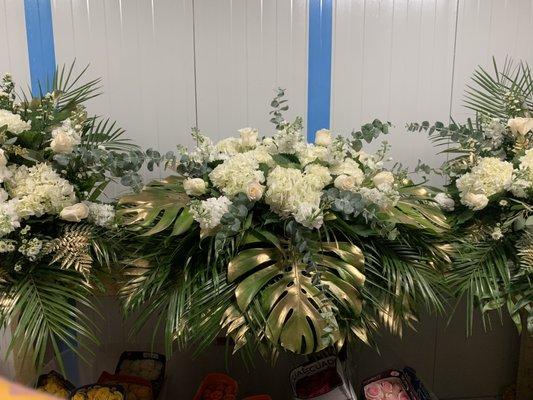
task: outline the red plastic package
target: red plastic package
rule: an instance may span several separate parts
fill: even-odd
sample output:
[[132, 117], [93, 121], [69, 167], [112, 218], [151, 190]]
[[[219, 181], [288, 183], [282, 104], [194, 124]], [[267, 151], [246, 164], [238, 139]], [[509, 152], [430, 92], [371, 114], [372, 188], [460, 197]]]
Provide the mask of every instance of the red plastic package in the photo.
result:
[[227, 375], [220, 373], [209, 373], [203, 380], [193, 400], [235, 400], [238, 388], [237, 382]]
[[272, 398], [268, 395], [254, 395], [245, 398], [242, 400], [272, 400]]

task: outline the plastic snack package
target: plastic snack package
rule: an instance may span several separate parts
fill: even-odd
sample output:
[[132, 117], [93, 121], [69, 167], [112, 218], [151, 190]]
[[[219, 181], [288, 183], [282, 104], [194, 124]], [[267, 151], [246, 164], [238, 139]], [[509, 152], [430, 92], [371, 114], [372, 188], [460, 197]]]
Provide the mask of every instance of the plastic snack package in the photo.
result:
[[428, 391], [425, 388], [420, 380], [416, 376], [415, 372], [412, 368], [406, 367], [403, 371], [391, 369], [364, 380], [362, 384], [362, 398], [366, 400], [430, 400], [431, 398]]
[[268, 395], [254, 395], [245, 398], [242, 400], [272, 400], [272, 398]]
[[70, 400], [126, 400], [125, 392], [123, 388], [119, 385], [97, 384], [93, 384], [89, 385], [83, 386], [74, 390], [71, 395]]
[[154, 400], [154, 396], [151, 382], [143, 378], [131, 376], [111, 374], [107, 372], [103, 372], [98, 380], [98, 383], [105, 384], [113, 384], [123, 386], [126, 396], [126, 400]]
[[37, 381], [36, 390], [52, 395], [58, 398], [64, 399], [68, 399], [72, 390], [74, 389], [74, 385], [60, 374], [55, 371], [50, 371], [49, 373], [40, 375]]
[[119, 361], [115, 370], [115, 374], [139, 377], [151, 382], [154, 399], [159, 395], [163, 384], [165, 374], [166, 358], [164, 355], [158, 353], [137, 351], [126, 351], [121, 354]]
[[237, 382], [227, 375], [220, 373], [209, 373], [203, 380], [193, 400], [235, 400], [238, 389], [238, 385]]
[[290, 379], [294, 397], [295, 400], [313, 399], [314, 400], [357, 400], [352, 387], [345, 375], [344, 370], [339, 359], [335, 356], [329, 356], [316, 361], [310, 362], [298, 367], [291, 372]]

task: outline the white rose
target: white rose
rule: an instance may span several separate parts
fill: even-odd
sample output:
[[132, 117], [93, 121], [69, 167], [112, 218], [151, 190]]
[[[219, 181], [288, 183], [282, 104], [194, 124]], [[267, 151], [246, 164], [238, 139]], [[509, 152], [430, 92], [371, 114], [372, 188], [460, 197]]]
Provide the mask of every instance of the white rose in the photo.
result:
[[374, 176], [373, 181], [374, 185], [379, 188], [382, 185], [392, 185], [394, 182], [394, 176], [391, 172], [387, 171], [384, 171], [380, 172]]
[[455, 203], [453, 199], [449, 197], [446, 193], [440, 192], [434, 198], [434, 200], [439, 204], [440, 208], [446, 211], [453, 211], [455, 206]]
[[330, 130], [326, 129], [322, 129], [316, 132], [315, 140], [315, 145], [326, 147], [330, 145], [332, 141], [332, 136]]
[[252, 201], [256, 201], [262, 198], [265, 188], [264, 186], [256, 182], [253, 182], [248, 185], [247, 190], [247, 195], [248, 199]]
[[183, 187], [188, 196], [200, 196], [206, 193], [207, 189], [207, 183], [201, 178], [191, 178], [183, 180]]
[[238, 131], [240, 135], [241, 141], [242, 146], [247, 147], [254, 147], [257, 145], [258, 135], [258, 130], [250, 127], [246, 127], [246, 128], [239, 129]]
[[51, 142], [50, 146], [55, 153], [60, 153], [67, 154], [72, 152], [73, 148], [76, 143], [76, 141], [73, 136], [61, 130], [52, 132], [53, 138]]
[[477, 194], [469, 192], [469, 193], [464, 194], [462, 197], [462, 203], [464, 204], [470, 208], [475, 211], [480, 210], [486, 207], [488, 203], [488, 197], [482, 194]]
[[340, 175], [336, 177], [334, 181], [334, 185], [337, 189], [342, 190], [349, 190], [353, 189], [356, 185], [356, 181], [355, 177], [346, 175]]
[[88, 217], [89, 213], [89, 209], [87, 205], [83, 203], [78, 203], [71, 206], [64, 207], [60, 213], [60, 218], [67, 221], [72, 222], [79, 222], [84, 219]]
[[524, 136], [530, 131], [533, 130], [533, 118], [516, 117], [516, 118], [509, 119], [507, 125], [510, 129], [512, 133], [516, 135], [518, 134]]

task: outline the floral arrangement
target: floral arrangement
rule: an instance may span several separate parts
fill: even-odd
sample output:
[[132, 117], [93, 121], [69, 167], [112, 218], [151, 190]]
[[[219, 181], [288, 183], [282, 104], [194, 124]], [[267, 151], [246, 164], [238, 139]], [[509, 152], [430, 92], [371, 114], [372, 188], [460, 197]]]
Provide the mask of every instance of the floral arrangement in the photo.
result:
[[111, 237], [117, 235], [114, 221], [115, 213], [113, 204], [103, 204], [98, 200], [107, 184], [119, 178], [131, 186], [139, 185], [140, 179], [136, 172], [142, 164], [142, 154], [137, 148], [121, 137], [123, 131], [107, 120], [87, 116], [83, 103], [97, 94], [99, 80], [79, 84], [82, 74], [75, 74], [74, 65], [57, 71], [51, 91], [38, 98], [32, 98], [24, 93], [16, 94], [14, 81], [6, 74], [0, 84], [0, 324], [3, 328], [15, 321], [10, 349], [18, 351], [23, 359], [28, 355], [37, 367], [43, 362], [48, 345], [54, 350], [57, 359], [61, 362], [59, 343], [79, 354], [78, 343], [96, 342], [92, 323], [80, 306], [92, 307], [91, 294], [97, 285], [97, 270], [109, 267], [117, 258]]
[[261, 137], [255, 128], [239, 129], [239, 135], [214, 143], [197, 130], [192, 130], [198, 146], [191, 151], [181, 148], [179, 154], [167, 159], [167, 166], [175, 172], [168, 178], [150, 183], [139, 193], [120, 198], [122, 224], [138, 234], [123, 272], [125, 279], [120, 293], [127, 314], [139, 312], [136, 328], [140, 329], [149, 316], [156, 315], [167, 340], [167, 353], [171, 353], [173, 341], [183, 346], [193, 343], [201, 350], [222, 332], [235, 342], [235, 350], [242, 348], [272, 356], [280, 350], [302, 353], [317, 352], [329, 346], [340, 347], [354, 335], [367, 343], [372, 343], [371, 333], [382, 323], [396, 333], [416, 321], [420, 305], [440, 309], [440, 265], [448, 261], [448, 248], [440, 239], [448, 227], [429, 190], [413, 183], [402, 166], [386, 169], [388, 144], [384, 144], [375, 155], [361, 151], [363, 141], [369, 142], [388, 131], [390, 125], [376, 120], [348, 137], [334, 136], [327, 130], [317, 131], [315, 144], [307, 143], [302, 132], [300, 117], [289, 123], [282, 116], [288, 108], [281, 89], [272, 103], [271, 121], [277, 126], [273, 136]]
[[490, 73], [481, 68], [476, 71], [473, 77], [474, 84], [467, 92], [466, 105], [477, 114], [464, 124], [453, 123], [449, 125], [438, 122], [431, 126], [428, 122], [409, 125], [412, 131], [426, 131], [439, 144], [449, 145], [447, 152], [453, 155], [442, 167], [441, 172], [449, 179], [445, 192], [437, 194], [435, 199], [447, 213], [455, 232], [451, 239], [455, 248], [455, 256], [447, 278], [456, 295], [467, 298], [469, 329], [472, 325], [472, 311], [477, 305], [485, 317], [483, 322], [488, 322], [488, 311], [506, 309], [517, 325], [521, 327], [521, 312], [525, 318], [528, 330], [533, 333], [533, 207], [533, 77], [527, 64], [514, 65], [508, 61], [500, 71], [494, 62], [494, 72]]

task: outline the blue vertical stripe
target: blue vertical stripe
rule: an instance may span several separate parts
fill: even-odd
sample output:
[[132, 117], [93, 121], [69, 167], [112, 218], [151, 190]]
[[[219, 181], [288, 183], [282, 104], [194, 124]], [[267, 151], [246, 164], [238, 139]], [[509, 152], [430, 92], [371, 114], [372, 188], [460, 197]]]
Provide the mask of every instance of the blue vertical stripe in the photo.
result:
[[332, 39], [332, 0], [309, 0], [309, 29], [308, 60], [308, 100], [307, 133], [308, 141], [313, 142], [315, 137], [315, 132], [320, 129], [329, 128], [330, 124], [331, 75]]
[[51, 89], [56, 66], [51, 5], [51, 0], [24, 0], [27, 40], [32, 93], [34, 97], [38, 97]]
[[[26, 28], [28, 53], [32, 95], [35, 97], [40, 97], [50, 91], [53, 87], [53, 80], [56, 68], [56, 63], [54, 41], [51, 0], [24, 0], [24, 4]], [[60, 341], [59, 348], [62, 353], [66, 371], [70, 380], [77, 384], [79, 383], [79, 371], [77, 358], [72, 351], [70, 351], [64, 342]]]

